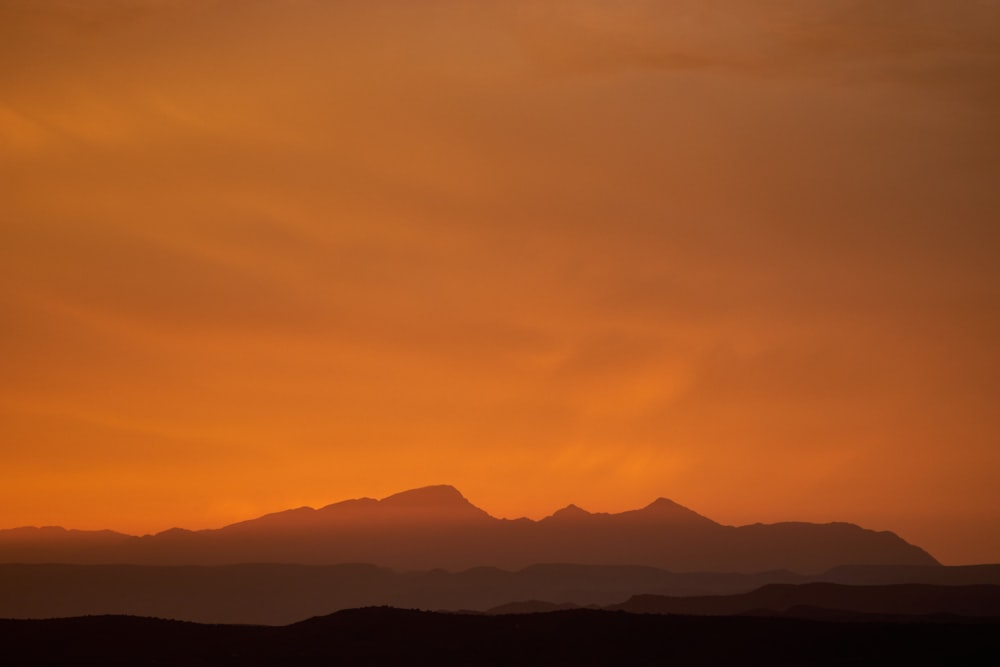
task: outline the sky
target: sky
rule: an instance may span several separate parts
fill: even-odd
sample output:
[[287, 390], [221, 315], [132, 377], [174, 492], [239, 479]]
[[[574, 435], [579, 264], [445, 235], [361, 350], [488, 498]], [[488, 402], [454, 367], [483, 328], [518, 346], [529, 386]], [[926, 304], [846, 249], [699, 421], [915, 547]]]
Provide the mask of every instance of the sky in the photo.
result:
[[1000, 84], [1000, 3], [994, 0], [759, 0], [663, 0], [370, 0], [0, 0], [0, 526], [49, 525], [139, 533], [218, 526], [272, 511], [448, 482], [493, 516], [539, 518], [571, 502], [591, 511], [624, 511], [666, 496], [722, 523], [841, 520], [896, 533], [950, 564], [1000, 561]]

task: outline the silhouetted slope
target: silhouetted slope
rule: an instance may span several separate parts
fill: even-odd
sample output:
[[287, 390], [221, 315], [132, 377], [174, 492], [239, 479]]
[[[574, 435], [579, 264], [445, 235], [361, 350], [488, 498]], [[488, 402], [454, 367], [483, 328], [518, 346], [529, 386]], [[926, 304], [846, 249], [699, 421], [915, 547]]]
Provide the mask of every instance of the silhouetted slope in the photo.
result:
[[42, 562], [172, 564], [228, 564], [254, 562], [317, 564], [364, 562], [400, 569], [463, 569], [482, 565], [517, 568], [540, 562], [574, 562], [588, 564], [635, 564], [685, 571], [753, 572], [780, 569], [817, 573], [844, 564], [936, 565], [931, 555], [888, 532], [875, 532], [847, 523], [816, 524], [788, 523], [735, 527], [722, 525], [662, 497], [642, 509], [613, 514], [587, 512], [572, 505], [540, 521], [497, 519], [476, 507], [450, 486], [438, 486], [404, 492], [381, 500], [361, 499], [337, 503], [318, 510], [303, 508], [276, 513], [213, 530], [189, 531], [177, 529], [140, 537], [124, 537], [109, 533], [98, 539], [62, 535], [60, 541], [35, 540], [30, 529], [0, 532], [0, 562]]
[[947, 614], [1000, 618], [1000, 586], [992, 585], [962, 586], [938, 586], [923, 584], [902, 584], [886, 586], [850, 586], [828, 583], [811, 583], [797, 585], [771, 584], [745, 594], [720, 596], [673, 597], [652, 595], [638, 595], [619, 605], [613, 605], [608, 608], [630, 612], [693, 615], [733, 615], [764, 610], [778, 612], [784, 612], [799, 606], [868, 614], [898, 615]]
[[485, 613], [494, 615], [503, 614], [518, 614], [541, 613], [579, 608], [580, 605], [569, 603], [558, 603], [536, 600], [524, 600], [526, 601], [511, 602], [488, 609]]
[[92, 562], [95, 555], [113, 553], [138, 539], [132, 536], [108, 530], [92, 531], [70, 530], [61, 527], [48, 526], [44, 527], [28, 527], [0, 530], [0, 561], [5, 562]]
[[286, 627], [212, 626], [130, 617], [99, 617], [33, 621], [0, 621], [0, 642], [4, 659], [11, 664], [280, 665], [284, 666], [331, 664], [368, 665], [634, 665], [667, 664], [676, 666], [738, 664], [758, 665], [929, 664], [994, 665], [1000, 657], [1000, 640], [993, 624], [856, 623], [851, 624], [770, 618], [702, 618], [576, 610], [537, 614], [488, 616], [431, 613], [385, 608], [369, 608], [341, 612]]
[[800, 572], [819, 572], [844, 564], [915, 565], [929, 565], [937, 563], [928, 553], [908, 543], [889, 531], [870, 531], [853, 524], [840, 522], [823, 524], [815, 524], [800, 522], [786, 522], [774, 524], [756, 524], [734, 528], [723, 549], [733, 549], [742, 568], [727, 567], [726, 558], [721, 557], [714, 563], [709, 562], [701, 569], [710, 570], [723, 570], [758, 571], [780, 567]]
[[987, 584], [1000, 585], [1000, 564], [984, 564], [980, 565], [940, 566], [900, 565], [896, 566], [880, 565], [852, 565], [838, 566], [816, 577], [815, 581], [821, 581], [857, 585], [880, 585], [911, 583], [919, 583], [952, 586]]
[[386, 605], [427, 609], [486, 610], [509, 602], [532, 599], [550, 602], [605, 605], [621, 602], [638, 593], [667, 592], [674, 594], [747, 591], [773, 581], [799, 581], [795, 574], [778, 572], [755, 575], [721, 574], [678, 574], [652, 568], [629, 566], [537, 565], [514, 572], [480, 567], [457, 573], [439, 571], [400, 573], [369, 565], [302, 566], [292, 565], [171, 566], [22, 564], [0, 566], [0, 617], [24, 617], [37, 618], [105, 614], [128, 614], [210, 622], [283, 624], [352, 607]]
[[[618, 604], [638, 594], [678, 596], [732, 595], [746, 593], [771, 583], [801, 583], [832, 580], [830, 572], [812, 578], [780, 570], [755, 574], [722, 573], [676, 573], [652, 568], [631, 566], [537, 565], [513, 572], [492, 568], [476, 568], [453, 574], [441, 570], [401, 573], [369, 565], [302, 566], [292, 565], [177, 566], [0, 564], [0, 617], [35, 618], [105, 614], [128, 614], [207, 622], [282, 624], [347, 608], [380, 605], [437, 610], [486, 610], [509, 603], [530, 600], [553, 604], [570, 603], [582, 606]], [[911, 573], [911, 582], [920, 583], [922, 574], [933, 580], [952, 579], [956, 583], [1000, 584], [1000, 566], [975, 568], [926, 567]], [[865, 583], [896, 583], [900, 576], [891, 568], [880, 568], [885, 580]], [[838, 570], [834, 576], [848, 584], [851, 579]], [[940, 570], [956, 572], [942, 579]]]

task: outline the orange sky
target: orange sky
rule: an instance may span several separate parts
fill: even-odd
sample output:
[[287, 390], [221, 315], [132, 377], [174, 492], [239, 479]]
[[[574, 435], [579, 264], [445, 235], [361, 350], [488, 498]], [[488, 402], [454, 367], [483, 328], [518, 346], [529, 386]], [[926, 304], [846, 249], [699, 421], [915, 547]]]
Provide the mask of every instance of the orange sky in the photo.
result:
[[0, 527], [47, 524], [141, 532], [215, 526], [269, 511], [450, 482], [494, 516], [542, 516], [571, 501], [593, 511], [624, 511], [665, 495], [723, 523], [845, 520], [896, 532], [948, 563], [1000, 561], [1000, 262], [1000, 7], [999, 3], [699, 0], [559, 1], [0, 0]]

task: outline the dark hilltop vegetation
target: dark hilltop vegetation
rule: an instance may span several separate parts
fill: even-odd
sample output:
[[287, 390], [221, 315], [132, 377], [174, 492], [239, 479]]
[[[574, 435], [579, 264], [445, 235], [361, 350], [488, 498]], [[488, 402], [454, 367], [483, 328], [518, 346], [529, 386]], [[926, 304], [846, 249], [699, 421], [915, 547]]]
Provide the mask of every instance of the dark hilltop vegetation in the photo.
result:
[[763, 617], [697, 617], [586, 610], [495, 616], [425, 612], [382, 607], [348, 610], [287, 626], [208, 625], [134, 617], [111, 616], [64, 619], [0, 621], [0, 649], [4, 664], [17, 665], [487, 665], [785, 665], [906, 664], [995, 665], [1000, 658], [1000, 626], [988, 620], [936, 623], [915, 619], [908, 622], [873, 621], [854, 623]]

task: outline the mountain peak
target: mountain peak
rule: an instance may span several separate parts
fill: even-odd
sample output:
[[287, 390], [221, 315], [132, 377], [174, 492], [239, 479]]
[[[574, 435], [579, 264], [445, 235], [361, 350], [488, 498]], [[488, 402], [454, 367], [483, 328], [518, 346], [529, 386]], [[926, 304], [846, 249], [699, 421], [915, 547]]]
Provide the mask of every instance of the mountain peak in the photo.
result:
[[666, 520], [674, 522], [697, 523], [719, 525], [713, 521], [667, 498], [660, 497], [642, 509], [626, 513], [635, 516], [654, 517], [658, 520]]
[[670, 511], [681, 510], [692, 511], [672, 500], [664, 497], [659, 497], [643, 509], [655, 509], [658, 511]]
[[461, 523], [469, 521], [477, 522], [492, 519], [490, 515], [467, 500], [456, 488], [449, 485], [436, 485], [409, 490], [389, 496], [377, 502], [374, 508], [376, 514], [386, 520], [397, 520], [404, 519], [408, 522], [414, 521], [435, 523], [440, 522], [448, 523], [457, 521]]
[[548, 517], [548, 519], [565, 520], [573, 520], [580, 519], [591, 516], [591, 513], [586, 511], [574, 504], [570, 504], [565, 507], [558, 510]]
[[405, 491], [391, 495], [380, 500], [379, 504], [384, 506], [429, 509], [437, 509], [467, 507], [473, 506], [455, 487], [448, 485], [434, 485]]

